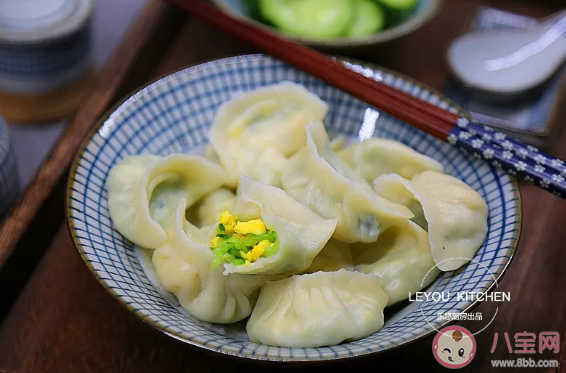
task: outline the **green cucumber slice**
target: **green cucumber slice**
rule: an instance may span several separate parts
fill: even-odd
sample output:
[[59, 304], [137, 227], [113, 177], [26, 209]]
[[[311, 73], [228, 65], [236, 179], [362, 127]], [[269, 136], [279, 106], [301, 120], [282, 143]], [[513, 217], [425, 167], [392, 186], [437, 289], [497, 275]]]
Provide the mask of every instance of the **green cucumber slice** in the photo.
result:
[[261, 15], [259, 9], [258, 0], [243, 0], [244, 5], [247, 7], [249, 14], [250, 17], [254, 19], [262, 21], [261, 20]]
[[386, 26], [391, 27], [395, 26], [405, 21], [412, 15], [418, 4], [419, 0], [376, 0], [382, 7], [384, 11], [387, 22]]
[[416, 6], [419, 0], [378, 0], [379, 3], [392, 10], [394, 9], [402, 11], [409, 11], [413, 10]]
[[386, 23], [385, 14], [377, 4], [370, 0], [350, 0], [354, 9], [354, 19], [351, 27], [347, 35], [354, 38], [357, 37], [362, 37], [371, 35], [383, 29]]
[[290, 35], [318, 39], [323, 39], [334, 38], [346, 35], [351, 25], [354, 15], [354, 11], [350, 0], [259, 0], [259, 9], [263, 17], [283, 32]]

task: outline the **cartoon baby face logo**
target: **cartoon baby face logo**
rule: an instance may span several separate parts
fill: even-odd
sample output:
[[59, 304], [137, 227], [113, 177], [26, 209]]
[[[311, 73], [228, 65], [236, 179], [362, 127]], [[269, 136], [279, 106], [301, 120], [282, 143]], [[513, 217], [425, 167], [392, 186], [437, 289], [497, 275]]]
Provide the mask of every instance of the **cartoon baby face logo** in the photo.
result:
[[436, 336], [433, 343], [433, 354], [438, 362], [445, 367], [453, 369], [461, 368], [469, 364], [475, 355], [476, 347], [476, 343], [472, 333], [463, 327], [455, 326], [448, 326], [440, 331]]

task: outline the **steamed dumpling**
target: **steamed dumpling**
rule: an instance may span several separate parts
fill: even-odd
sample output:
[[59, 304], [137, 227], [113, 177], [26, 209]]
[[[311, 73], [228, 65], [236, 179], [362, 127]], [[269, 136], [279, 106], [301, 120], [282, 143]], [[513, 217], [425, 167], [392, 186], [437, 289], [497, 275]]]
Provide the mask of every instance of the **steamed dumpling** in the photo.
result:
[[384, 326], [384, 316], [383, 311], [389, 298], [382, 288], [378, 277], [357, 272], [340, 271], [336, 272], [318, 272], [314, 274], [300, 275], [274, 282], [269, 282], [262, 288], [259, 298], [246, 327], [250, 341], [274, 346], [304, 348], [335, 345], [345, 341], [361, 339], [378, 331]]
[[268, 185], [262, 184], [246, 177], [241, 177], [236, 206], [234, 211], [241, 222], [253, 221], [266, 227], [277, 234], [274, 253], [267, 257], [259, 256], [255, 261], [243, 264], [225, 263], [225, 273], [268, 274], [299, 273], [304, 271], [312, 264], [313, 260], [324, 247], [334, 232], [336, 221], [324, 219], [287, 195], [283, 190]]
[[268, 157], [272, 157], [276, 154], [285, 157], [295, 153], [305, 142], [304, 126], [313, 120], [323, 120], [328, 110], [328, 106], [320, 98], [306, 90], [303, 86], [289, 82], [283, 82], [278, 84], [235, 95], [232, 99], [221, 106], [216, 116], [210, 132], [210, 140], [223, 167], [229, 173], [230, 185], [235, 187], [241, 174], [258, 179], [258, 167], [268, 172], [270, 162], [262, 163], [262, 154], [269, 148], [273, 149]]
[[144, 155], [131, 156], [123, 160], [111, 169], [107, 180], [108, 202], [109, 214], [117, 230], [131, 242], [145, 248], [154, 249], [164, 244], [167, 239], [165, 230], [172, 222], [175, 210], [182, 200], [188, 207], [208, 193], [222, 186], [225, 181], [224, 172], [221, 167], [199, 156], [179, 154], [175, 154], [167, 157]]
[[376, 243], [366, 244], [356, 244], [352, 245], [356, 270], [368, 274], [372, 274], [380, 277], [383, 287], [389, 298], [388, 307], [408, 298], [410, 294], [421, 290], [429, 285], [440, 273], [431, 255], [431, 251], [427, 232], [413, 222], [409, 221], [390, 228], [381, 235]]
[[330, 149], [328, 136], [322, 123], [317, 122], [307, 125], [307, 146], [290, 159], [283, 173], [282, 182], [284, 190], [291, 196], [325, 218], [339, 220], [333, 237], [346, 243], [361, 242], [375, 242], [382, 231], [400, 222], [413, 217], [411, 211], [404, 206], [390, 202], [376, 194], [362, 177], [354, 171]]
[[266, 276], [224, 275], [221, 267], [212, 270], [213, 254], [208, 248], [206, 239], [198, 229], [184, 219], [185, 207], [184, 201], [174, 214], [175, 222], [168, 230], [168, 242], [154, 251], [152, 260], [158, 279], [165, 289], [175, 295], [184, 309], [200, 320], [215, 323], [231, 323], [240, 321], [250, 315], [258, 295], [258, 289], [268, 280]]
[[381, 138], [371, 138], [364, 141], [354, 144], [339, 152], [338, 156], [354, 169], [360, 172], [367, 181], [371, 183], [376, 178], [381, 175], [393, 173], [398, 174], [405, 178], [409, 179], [422, 172], [428, 170], [443, 172], [443, 166], [435, 160], [419, 153], [407, 146], [397, 141]]
[[208, 160], [215, 163], [219, 163], [220, 162], [213, 145], [209, 142], [205, 148], [203, 156]]
[[203, 227], [212, 225], [216, 225], [219, 215], [224, 211], [232, 211], [235, 205], [236, 195], [230, 189], [222, 188], [212, 192], [203, 198], [189, 210], [190, 217], [189, 221], [200, 227]]
[[314, 259], [310, 267], [304, 273], [314, 273], [319, 271], [326, 272], [333, 272], [341, 269], [352, 270], [354, 269], [352, 256], [349, 245], [331, 238], [323, 249]]
[[443, 271], [456, 270], [472, 259], [485, 240], [488, 230], [488, 206], [481, 196], [467, 184], [451, 176], [433, 171], [426, 171], [414, 177], [412, 181], [404, 179], [397, 175], [385, 175], [376, 179], [375, 183], [377, 192], [388, 198], [395, 200], [396, 196], [412, 194], [413, 199], [421, 203], [428, 225], [428, 234], [433, 258], [438, 267]]
[[414, 216], [411, 220], [427, 231], [428, 231], [428, 226], [421, 203], [417, 200], [412, 192], [408, 189], [404, 187], [401, 187], [401, 183], [410, 183], [405, 179], [396, 174], [386, 174], [388, 175], [383, 175], [375, 179], [373, 183], [375, 191], [380, 195], [392, 202], [403, 205], [409, 208], [414, 215]]
[[245, 174], [252, 179], [265, 184], [277, 187], [281, 187], [281, 178], [282, 172], [288, 160], [286, 157], [273, 148], [267, 148], [256, 159], [247, 170]]

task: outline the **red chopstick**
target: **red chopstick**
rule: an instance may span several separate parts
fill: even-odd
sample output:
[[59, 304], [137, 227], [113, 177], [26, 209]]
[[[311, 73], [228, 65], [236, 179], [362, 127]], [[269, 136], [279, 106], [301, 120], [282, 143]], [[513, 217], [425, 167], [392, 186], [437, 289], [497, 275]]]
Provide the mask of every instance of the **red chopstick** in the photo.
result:
[[222, 12], [215, 7], [201, 0], [165, 0], [231, 34], [244, 40], [306, 72], [426, 132], [474, 154], [513, 175], [519, 176], [566, 199], [566, 162], [548, 155], [511, 137], [470, 121], [466, 118], [440, 108], [383, 83], [366, 77], [351, 70], [339, 63], [311, 49], [285, 39], [250, 22], [234, 18]]

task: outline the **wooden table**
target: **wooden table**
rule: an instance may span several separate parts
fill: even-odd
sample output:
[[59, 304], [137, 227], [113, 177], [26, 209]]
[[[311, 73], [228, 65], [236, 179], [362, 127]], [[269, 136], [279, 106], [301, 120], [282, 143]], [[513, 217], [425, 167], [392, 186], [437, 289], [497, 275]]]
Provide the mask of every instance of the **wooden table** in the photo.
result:
[[[254, 365], [219, 356], [213, 356], [175, 341], [145, 325], [116, 303], [91, 276], [76, 253], [63, 220], [63, 185], [69, 163], [81, 140], [101, 113], [133, 89], [147, 81], [195, 63], [225, 56], [253, 52], [254, 48], [157, 2], [152, 2], [140, 17], [99, 79], [97, 87], [22, 199], [21, 203], [0, 230], [0, 285], [0, 372], [137, 372], [218, 371], [239, 368], [250, 370], [268, 369], [273, 372], [281, 368]], [[566, 202], [527, 184], [521, 184], [524, 218], [522, 239], [513, 262], [498, 290], [511, 292], [512, 301], [499, 305], [498, 317], [477, 339], [478, 348], [475, 360], [465, 371], [488, 371], [492, 369], [490, 360], [521, 357], [509, 354], [501, 343], [494, 354], [490, 354], [494, 333], [560, 331], [563, 339], [566, 320]], [[538, 17], [544, 16], [560, 9], [559, 1], [489, 0], [446, 0], [443, 10], [433, 22], [410, 36], [366, 54], [362, 58], [402, 72], [440, 89], [447, 76], [444, 53], [450, 41], [467, 28], [478, 5], [490, 5]], [[379, 357], [310, 369], [398, 369], [418, 371], [444, 371], [431, 354], [431, 337]], [[550, 153], [566, 159], [566, 126], [561, 127]], [[487, 315], [494, 313], [496, 304], [486, 303], [475, 309]], [[557, 354], [531, 357], [558, 359]], [[478, 324], [460, 323], [472, 330]], [[558, 121], [565, 120], [563, 112]]]

